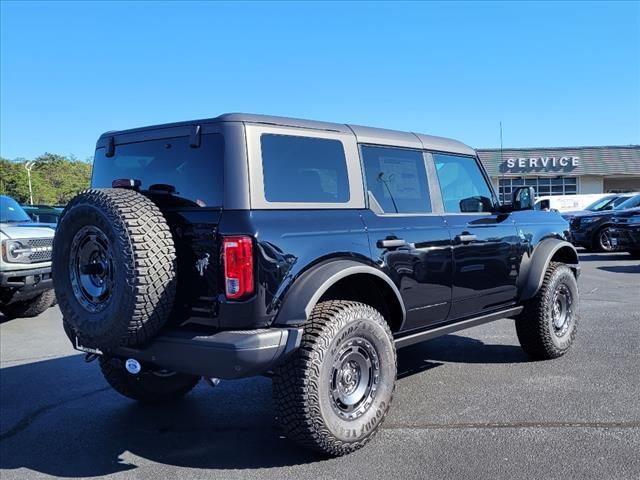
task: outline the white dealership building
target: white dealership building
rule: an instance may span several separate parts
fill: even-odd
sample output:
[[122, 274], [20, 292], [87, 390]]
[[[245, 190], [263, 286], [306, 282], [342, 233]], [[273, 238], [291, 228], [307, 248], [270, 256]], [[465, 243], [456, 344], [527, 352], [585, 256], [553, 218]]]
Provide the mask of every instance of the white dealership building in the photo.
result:
[[640, 145], [622, 146], [570, 147], [563, 148], [478, 149], [479, 156], [488, 171], [501, 198], [510, 199], [511, 191], [521, 185], [534, 186], [539, 196], [552, 195], [581, 194], [640, 191]]

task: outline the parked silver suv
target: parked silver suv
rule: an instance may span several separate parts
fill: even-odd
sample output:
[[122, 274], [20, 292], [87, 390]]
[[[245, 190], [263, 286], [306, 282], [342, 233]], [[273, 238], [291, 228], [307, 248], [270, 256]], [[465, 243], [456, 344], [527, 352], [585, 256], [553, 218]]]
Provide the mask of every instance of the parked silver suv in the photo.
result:
[[0, 196], [0, 241], [1, 245], [0, 266], [0, 311], [9, 318], [37, 316], [55, 303], [55, 298], [51, 275], [51, 259], [53, 238], [55, 225], [35, 223], [15, 200], [6, 196]]

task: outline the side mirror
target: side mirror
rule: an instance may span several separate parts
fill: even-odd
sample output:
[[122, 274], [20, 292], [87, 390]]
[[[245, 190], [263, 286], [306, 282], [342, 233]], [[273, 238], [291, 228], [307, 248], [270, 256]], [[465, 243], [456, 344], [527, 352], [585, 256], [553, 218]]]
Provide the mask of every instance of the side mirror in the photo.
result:
[[515, 190], [512, 195], [513, 200], [512, 205], [512, 210], [530, 210], [534, 209], [535, 195], [535, 188], [528, 186], [530, 187], [520, 187]]

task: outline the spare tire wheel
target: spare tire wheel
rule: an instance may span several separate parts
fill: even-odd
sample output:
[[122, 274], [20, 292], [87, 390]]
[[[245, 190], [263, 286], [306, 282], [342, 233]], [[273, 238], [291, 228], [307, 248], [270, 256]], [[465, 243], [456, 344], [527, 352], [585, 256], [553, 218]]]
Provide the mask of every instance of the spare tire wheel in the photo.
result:
[[54, 240], [52, 267], [56, 295], [63, 318], [65, 330], [73, 344], [77, 341], [82, 346], [108, 351], [120, 346], [132, 346], [142, 344], [154, 336], [169, 318], [175, 298], [177, 269], [174, 242], [168, 225], [162, 213], [152, 201], [136, 191], [124, 189], [93, 189], [81, 193], [71, 200], [61, 216]]

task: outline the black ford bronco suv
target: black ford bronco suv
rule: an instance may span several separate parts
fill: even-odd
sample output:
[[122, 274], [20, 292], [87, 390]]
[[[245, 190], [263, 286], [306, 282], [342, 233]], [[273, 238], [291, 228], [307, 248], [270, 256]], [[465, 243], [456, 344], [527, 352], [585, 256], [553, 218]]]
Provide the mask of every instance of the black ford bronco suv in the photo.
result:
[[97, 357], [106, 380], [118, 392], [139, 401], [166, 402], [188, 393], [202, 377], [209, 380], [271, 375], [278, 418], [288, 438], [327, 454], [342, 455], [360, 448], [370, 440], [389, 411], [396, 379], [396, 349], [428, 339], [502, 318], [514, 318], [520, 344], [531, 357], [545, 360], [563, 355], [574, 341], [578, 319], [578, 257], [567, 237], [567, 223], [558, 214], [533, 211], [534, 192], [529, 186], [515, 191], [513, 204], [500, 204], [474, 150], [456, 140], [359, 126], [244, 114], [226, 114], [216, 118], [104, 133], [97, 142], [91, 189], [74, 197], [62, 214], [54, 241], [53, 276], [66, 332], [75, 348]]

